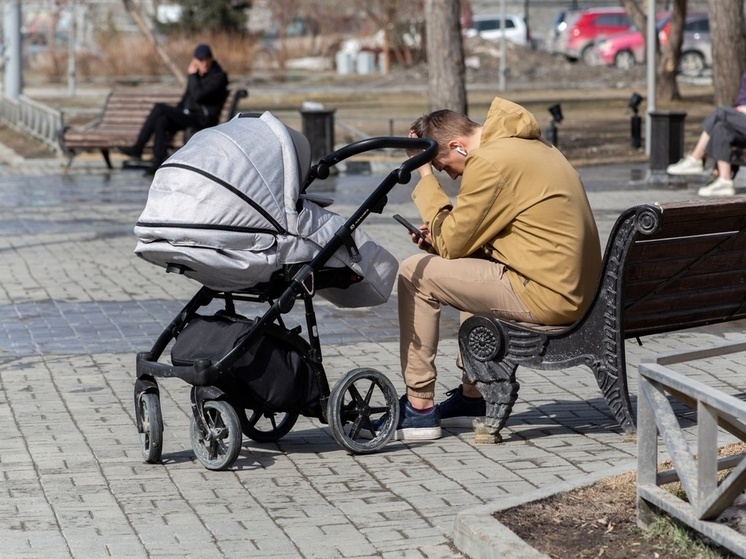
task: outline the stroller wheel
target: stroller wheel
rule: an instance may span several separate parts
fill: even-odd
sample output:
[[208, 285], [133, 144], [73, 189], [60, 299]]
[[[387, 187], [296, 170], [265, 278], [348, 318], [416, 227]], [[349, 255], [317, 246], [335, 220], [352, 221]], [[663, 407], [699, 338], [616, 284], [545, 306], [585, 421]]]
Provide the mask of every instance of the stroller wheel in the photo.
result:
[[191, 422], [191, 439], [192, 447], [198, 460], [209, 470], [224, 470], [232, 466], [237, 458], [241, 448], [242, 436], [238, 417], [234, 408], [227, 402], [220, 400], [205, 400], [203, 404], [203, 413], [205, 421], [206, 432], [204, 433], [200, 430], [193, 416]]
[[140, 439], [141, 439], [141, 451], [144, 460], [149, 463], [155, 463], [160, 461], [162, 452], [162, 443], [163, 423], [158, 393], [147, 392], [139, 395], [137, 402], [137, 412], [142, 428]]
[[249, 409], [236, 408], [243, 433], [249, 438], [257, 442], [273, 442], [279, 440], [289, 432], [297, 421], [299, 414], [292, 412], [282, 412], [278, 413], [268, 412], [262, 412]]
[[330, 395], [327, 414], [332, 434], [340, 446], [355, 454], [366, 454], [375, 452], [384, 446], [393, 438], [398, 422], [399, 404], [395, 388], [389, 379], [378, 370], [367, 368], [360, 368], [349, 371], [334, 387]]

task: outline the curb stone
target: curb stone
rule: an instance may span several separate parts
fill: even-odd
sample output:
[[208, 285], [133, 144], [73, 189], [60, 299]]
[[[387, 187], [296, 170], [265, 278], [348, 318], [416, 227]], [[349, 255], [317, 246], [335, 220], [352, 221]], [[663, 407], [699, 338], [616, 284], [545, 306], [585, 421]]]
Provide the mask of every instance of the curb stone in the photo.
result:
[[549, 557], [528, 544], [506, 526], [495, 519], [493, 515], [498, 512], [592, 485], [602, 479], [627, 473], [637, 469], [637, 460], [632, 460], [620, 464], [608, 470], [590, 473], [582, 480], [569, 480], [561, 484], [543, 488], [521, 495], [510, 496], [500, 501], [465, 510], [457, 514], [454, 522], [453, 541], [456, 548], [472, 559], [549, 559]]

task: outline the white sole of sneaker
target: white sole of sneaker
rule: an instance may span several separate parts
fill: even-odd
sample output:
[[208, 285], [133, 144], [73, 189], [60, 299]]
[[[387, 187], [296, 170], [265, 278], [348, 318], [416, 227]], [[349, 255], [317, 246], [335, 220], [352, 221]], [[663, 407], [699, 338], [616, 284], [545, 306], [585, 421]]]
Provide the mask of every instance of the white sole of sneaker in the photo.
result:
[[716, 191], [709, 191], [700, 189], [700, 191], [698, 191], [698, 195], [704, 197], [729, 197], [735, 195], [735, 189], [724, 189]]
[[441, 426], [437, 427], [423, 428], [410, 428], [398, 429], [395, 434], [394, 440], [401, 441], [411, 441], [434, 440], [441, 438], [442, 434]]

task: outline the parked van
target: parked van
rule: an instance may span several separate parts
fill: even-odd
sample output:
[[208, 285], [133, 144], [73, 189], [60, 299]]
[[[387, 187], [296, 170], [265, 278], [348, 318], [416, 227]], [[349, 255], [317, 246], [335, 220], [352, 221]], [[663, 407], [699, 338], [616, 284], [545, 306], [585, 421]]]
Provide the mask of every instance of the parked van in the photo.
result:
[[474, 37], [478, 36], [483, 39], [493, 41], [499, 40], [504, 33], [506, 40], [519, 45], [526, 46], [531, 46], [531, 40], [530, 31], [524, 16], [520, 14], [506, 14], [504, 26], [501, 26], [501, 19], [500, 14], [482, 14], [472, 16], [472, 23], [470, 28], [466, 30], [466, 37]]

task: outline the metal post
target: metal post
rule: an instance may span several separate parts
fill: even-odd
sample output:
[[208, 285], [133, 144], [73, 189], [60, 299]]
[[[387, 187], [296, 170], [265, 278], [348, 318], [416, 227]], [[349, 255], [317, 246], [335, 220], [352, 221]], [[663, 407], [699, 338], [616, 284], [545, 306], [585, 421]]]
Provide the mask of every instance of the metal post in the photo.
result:
[[646, 120], [645, 151], [646, 155], [651, 156], [652, 135], [651, 132], [651, 114], [656, 111], [656, 48], [655, 50], [657, 29], [656, 28], [656, 4], [655, 0], [648, 0], [647, 27], [647, 60], [647, 111]]
[[21, 93], [22, 87], [21, 30], [21, 9], [20, 0], [6, 0], [3, 13], [4, 17], [4, 23], [3, 27], [4, 31], [5, 43], [3, 55], [5, 68], [4, 75], [4, 91], [6, 96], [13, 99], [18, 99]]
[[506, 87], [506, 61], [507, 53], [505, 32], [506, 20], [506, 0], [501, 0], [500, 11], [500, 27], [501, 31], [500, 46], [499, 76], [498, 91], [505, 91]]
[[71, 21], [68, 40], [68, 92], [71, 97], [75, 96], [76, 92], [76, 59], [75, 54], [77, 39], [77, 20], [78, 16], [77, 1], [73, 0], [70, 5], [71, 13]]

